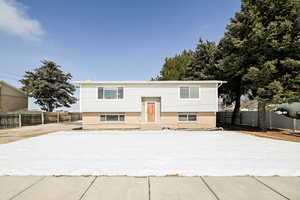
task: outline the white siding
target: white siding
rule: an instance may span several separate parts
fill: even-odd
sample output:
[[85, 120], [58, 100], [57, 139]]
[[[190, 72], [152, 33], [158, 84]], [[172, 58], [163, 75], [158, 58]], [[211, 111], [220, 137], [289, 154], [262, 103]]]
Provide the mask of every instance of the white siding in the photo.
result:
[[[197, 83], [197, 84], [155, 84], [133, 84], [115, 85], [117, 87], [124, 86], [124, 99], [116, 100], [97, 100], [97, 87], [110, 87], [114, 85], [101, 84], [82, 84], [80, 88], [81, 88], [80, 100], [81, 108], [81, 112], [141, 112], [141, 97], [161, 97], [161, 112], [217, 112], [217, 83], [205, 83], [201, 84]], [[183, 100], [179, 98], [179, 86], [200, 86], [200, 98], [196, 100], [189, 99]]]

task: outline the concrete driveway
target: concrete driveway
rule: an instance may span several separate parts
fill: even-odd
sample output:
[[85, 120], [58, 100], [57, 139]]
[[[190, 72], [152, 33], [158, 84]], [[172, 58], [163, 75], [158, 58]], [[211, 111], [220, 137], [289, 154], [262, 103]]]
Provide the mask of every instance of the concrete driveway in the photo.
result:
[[33, 200], [37, 199], [50, 200], [94, 200], [98, 199], [111, 200], [207, 200], [286, 200], [284, 199], [296, 200], [300, 200], [300, 177], [254, 177], [250, 176], [232, 177], [137, 177], [115, 176], [116, 177], [102, 176], [89, 176], [85, 177], [81, 176], [74, 177], [70, 176], [62, 176], [58, 177], [50, 176], [46, 177], [30, 176], [2, 176], [0, 179], [0, 200], [8, 200], [12, 199], [21, 200]]

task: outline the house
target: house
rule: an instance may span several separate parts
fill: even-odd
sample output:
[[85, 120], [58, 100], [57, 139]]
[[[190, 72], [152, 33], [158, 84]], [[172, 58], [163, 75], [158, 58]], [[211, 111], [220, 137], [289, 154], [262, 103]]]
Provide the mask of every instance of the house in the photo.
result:
[[275, 105], [276, 110], [279, 111], [286, 112], [286, 116], [294, 118], [300, 119], [300, 102], [294, 102], [292, 103], [285, 103], [277, 105]]
[[80, 108], [82, 113], [83, 125], [83, 129], [101, 129], [122, 128], [159, 129], [168, 128], [172, 129], [183, 128], [212, 128], [216, 127], [216, 113], [218, 110], [218, 88], [224, 81], [98, 81], [79, 81], [80, 89]]
[[[258, 101], [256, 100], [252, 100], [247, 96], [249, 95], [242, 95], [240, 101], [240, 111], [257, 111], [258, 105]], [[226, 96], [219, 97], [219, 111], [233, 111], [235, 106], [235, 102], [231, 103], [228, 104], [226, 100], [227, 96], [225, 95]]]
[[0, 81], [0, 112], [6, 112], [23, 111], [27, 111], [28, 107], [28, 98], [26, 94], [22, 91], [19, 89], [3, 81]]

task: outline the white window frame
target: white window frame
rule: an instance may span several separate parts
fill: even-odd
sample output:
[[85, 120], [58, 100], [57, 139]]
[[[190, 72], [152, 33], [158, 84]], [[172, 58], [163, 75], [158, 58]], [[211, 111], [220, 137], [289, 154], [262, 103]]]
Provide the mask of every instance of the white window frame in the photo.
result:
[[[197, 122], [198, 121], [198, 117], [197, 113], [189, 112], [181, 112], [183, 113], [178, 113], [177, 116], [177, 121], [181, 123], [181, 122], [186, 123], [186, 122], [190, 123], [193, 122]], [[185, 121], [181, 121], [179, 117], [179, 115], [187, 115], [187, 120]], [[189, 115], [195, 115], [196, 116], [196, 120], [195, 121], [189, 120]]]
[[[189, 100], [187, 101], [196, 100], [200, 100], [201, 92], [201, 90], [199, 86], [184, 85], [180, 85], [182, 86], [178, 86], [178, 99], [181, 100]], [[181, 99], [180, 90], [182, 87], [186, 87], [189, 88], [189, 98], [182, 98]], [[199, 92], [198, 98], [190, 98], [190, 88], [192, 87], [194, 87], [198, 88], [198, 92]]]
[[[100, 117], [99, 120], [101, 123], [122, 123], [126, 122], [126, 114], [124, 113], [101, 113], [99, 117]], [[107, 121], [106, 119], [108, 115], [112, 116], [113, 115], [118, 115], [118, 120], [116, 121]], [[124, 121], [120, 121], [120, 115], [123, 115], [124, 117]], [[101, 116], [104, 115], [105, 115], [105, 120], [103, 121], [101, 120]]]
[[[125, 99], [125, 87], [120, 85], [115, 86], [115, 85], [113, 86], [97, 86], [96, 89], [97, 87], [96, 93], [96, 97], [97, 101], [121, 101]], [[105, 88], [115, 88], [117, 91], [117, 98], [118, 96], [118, 88], [119, 88], [122, 87], [123, 89], [123, 98], [109, 99], [104, 98], [104, 92]], [[98, 92], [99, 88], [103, 88], [103, 99], [99, 99], [98, 96]]]

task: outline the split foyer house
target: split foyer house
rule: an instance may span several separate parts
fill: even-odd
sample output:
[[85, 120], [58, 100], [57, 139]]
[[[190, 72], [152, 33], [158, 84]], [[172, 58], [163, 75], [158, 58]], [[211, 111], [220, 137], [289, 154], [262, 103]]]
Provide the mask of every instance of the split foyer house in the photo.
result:
[[28, 98], [26, 94], [24, 92], [17, 88], [3, 81], [0, 81], [0, 112], [6, 112], [23, 111], [27, 111], [28, 107]]
[[216, 113], [218, 110], [218, 87], [225, 82], [219, 81], [79, 81], [80, 89], [80, 107], [82, 114], [83, 124], [83, 128], [88, 129], [95, 129], [126, 128], [157, 129], [168, 128], [172, 129], [181, 128], [212, 128], [216, 127]]

